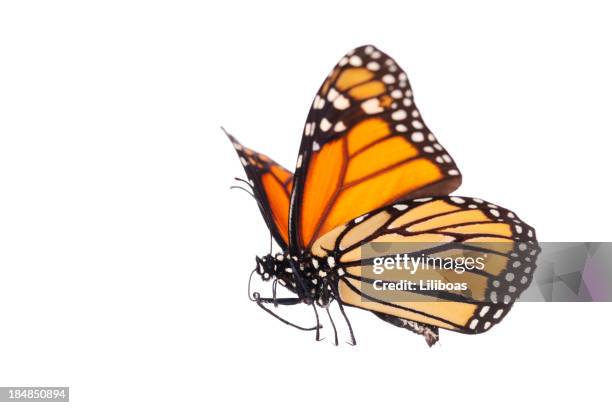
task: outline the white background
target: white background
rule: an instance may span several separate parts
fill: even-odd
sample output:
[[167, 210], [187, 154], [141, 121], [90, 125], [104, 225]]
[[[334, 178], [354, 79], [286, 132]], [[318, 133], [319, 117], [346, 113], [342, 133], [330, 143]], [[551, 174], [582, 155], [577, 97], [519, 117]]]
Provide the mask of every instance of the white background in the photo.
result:
[[[71, 386], [71, 405], [93, 407], [124, 406], [294, 406], [298, 407], [407, 406], [496, 406], [609, 404], [610, 329], [608, 304], [517, 304], [503, 324], [480, 337], [443, 332], [439, 345], [429, 350], [420, 337], [389, 325], [364, 312], [349, 310], [358, 338], [358, 347], [313, 341], [313, 335], [282, 326], [246, 299], [246, 283], [255, 255], [267, 252], [268, 234], [254, 202], [244, 193], [229, 190], [233, 176], [244, 175], [235, 153], [218, 127], [223, 124], [247, 145], [263, 151], [292, 169], [308, 107], [325, 74], [348, 49], [370, 42], [392, 55], [407, 72], [424, 119], [459, 164], [465, 179], [457, 194], [481, 197], [512, 209], [535, 228], [541, 241], [610, 240], [609, 198], [612, 74], [610, 11], [600, 2], [547, 3], [435, 2], [309, 2], [302, 3], [113, 1], [95, 2], [6, 1], [0, 8], [0, 385]], [[312, 316], [297, 306], [291, 318], [307, 324]]]

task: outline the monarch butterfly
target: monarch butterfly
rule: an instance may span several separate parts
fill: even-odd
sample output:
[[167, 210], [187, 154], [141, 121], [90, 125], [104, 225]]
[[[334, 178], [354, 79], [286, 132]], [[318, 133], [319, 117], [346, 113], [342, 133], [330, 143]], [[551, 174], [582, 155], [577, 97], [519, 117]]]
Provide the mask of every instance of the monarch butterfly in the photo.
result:
[[[356, 345], [354, 333], [344, 308], [349, 306], [370, 311], [384, 321], [423, 335], [429, 347], [438, 341], [440, 328], [471, 334], [487, 331], [507, 314], [514, 302], [531, 281], [539, 249], [533, 229], [508, 210], [480, 199], [448, 195], [461, 185], [461, 175], [454, 161], [425, 124], [416, 106], [406, 73], [387, 55], [373, 46], [367, 45], [352, 50], [343, 57], [326, 78], [315, 97], [305, 124], [294, 174], [266, 156], [244, 146], [226, 131], [244, 167], [248, 180], [238, 179], [250, 187], [272, 236], [283, 252], [256, 257], [255, 272], [265, 281], [272, 282], [273, 297], [263, 297], [249, 288], [249, 296], [257, 305], [285, 323], [299, 329], [316, 331], [316, 339], [321, 340], [318, 307], [327, 311], [338, 345], [338, 332], [329, 310], [331, 303], [336, 302], [350, 332], [350, 344]], [[362, 245], [377, 242], [403, 243], [420, 242], [471, 244], [476, 251], [487, 252], [481, 243], [496, 242], [509, 244], [495, 253], [483, 272], [468, 277], [475, 282], [475, 289], [468, 294], [458, 294], [443, 290], [433, 293], [423, 293], [419, 301], [392, 301], [369, 295], [368, 286], [373, 284], [363, 275], [359, 250]], [[312, 327], [299, 326], [280, 316], [265, 305], [270, 306], [305, 304], [313, 307], [316, 324]], [[282, 298], [276, 296], [277, 283], [288, 288], [295, 296]], [[449, 249], [442, 244], [437, 251]]]

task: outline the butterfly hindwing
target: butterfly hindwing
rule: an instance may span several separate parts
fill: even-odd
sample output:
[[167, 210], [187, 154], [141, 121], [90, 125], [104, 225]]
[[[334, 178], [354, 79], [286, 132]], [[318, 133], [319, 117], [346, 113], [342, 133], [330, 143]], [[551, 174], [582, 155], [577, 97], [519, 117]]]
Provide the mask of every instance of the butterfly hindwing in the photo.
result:
[[336, 226], [341, 225], [360, 215], [402, 199], [449, 194], [461, 184], [461, 176], [453, 160], [428, 129], [415, 105], [411, 88], [406, 75], [391, 58], [372, 46], [363, 46], [352, 51], [342, 58], [322, 85], [314, 100], [305, 126], [295, 172], [295, 189], [292, 193], [290, 215], [290, 245], [292, 250], [308, 249], [316, 239]]
[[[468, 333], [479, 333], [487, 330], [502, 319], [510, 309], [515, 301], [531, 282], [539, 249], [533, 229], [522, 221], [512, 212], [479, 199], [452, 196], [398, 202], [358, 218], [329, 232], [315, 242], [312, 248], [313, 255], [324, 258], [334, 254], [339, 273], [339, 296], [343, 303], [382, 314], [428, 325]], [[417, 275], [429, 279], [434, 276], [447, 282], [468, 282], [469, 291], [442, 290], [436, 293], [411, 293], [409, 300], [392, 299], [372, 288], [372, 282], [362, 263], [366, 257], [361, 250], [363, 245], [369, 243], [435, 244], [429, 256], [459, 256], [452, 247], [460, 245], [485, 260], [483, 270], [467, 271], [460, 274], [453, 270], [437, 270], [419, 269]]]

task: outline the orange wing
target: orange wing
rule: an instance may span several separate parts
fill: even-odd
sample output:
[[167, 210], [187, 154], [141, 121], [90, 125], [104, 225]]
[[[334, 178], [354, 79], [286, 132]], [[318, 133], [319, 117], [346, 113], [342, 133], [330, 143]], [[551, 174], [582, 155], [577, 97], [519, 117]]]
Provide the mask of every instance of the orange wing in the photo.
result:
[[295, 172], [295, 189], [291, 195], [290, 223], [290, 245], [293, 250], [308, 249], [318, 237], [360, 215], [402, 199], [450, 194], [461, 184], [461, 175], [451, 158], [427, 127], [414, 103], [412, 92], [406, 75], [396, 64], [394, 60], [372, 46], [363, 46], [350, 52], [337, 64], [323, 84], [315, 98], [306, 123]]
[[[521, 220], [514, 212], [477, 198], [451, 196], [401, 201], [362, 216], [334, 229], [316, 241], [312, 247], [312, 254], [322, 260], [334, 257], [333, 265], [340, 277], [338, 289], [340, 301], [346, 304], [396, 318], [396, 322], [415, 322], [465, 333], [481, 333], [500, 322], [521, 294], [531, 284], [540, 250], [534, 229]], [[471, 257], [481, 259], [482, 267], [458, 273], [455, 269], [419, 267], [408, 274], [403, 270], [388, 271], [381, 275], [372, 274], [372, 256], [392, 257], [412, 252], [417, 254], [426, 252], [430, 257], [457, 258]], [[466, 283], [466, 290], [446, 288], [435, 291], [383, 291], [374, 289], [373, 279], [395, 282], [408, 276], [415, 280], [439, 280], [449, 283]]]
[[292, 173], [268, 157], [262, 154], [245, 147], [241, 144], [231, 135], [226, 132], [236, 151], [244, 168], [265, 221], [272, 234], [283, 250], [288, 246], [288, 225], [290, 196], [293, 186], [293, 177]]

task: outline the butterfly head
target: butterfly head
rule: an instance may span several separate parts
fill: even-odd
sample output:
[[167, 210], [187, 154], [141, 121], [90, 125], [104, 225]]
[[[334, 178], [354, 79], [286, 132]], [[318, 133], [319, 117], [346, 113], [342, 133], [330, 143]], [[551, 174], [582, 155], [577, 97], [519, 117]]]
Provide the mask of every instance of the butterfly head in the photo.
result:
[[314, 257], [305, 252], [302, 256], [293, 256], [283, 253], [265, 255], [261, 257], [256, 257], [256, 271], [263, 281], [270, 281], [279, 283], [298, 295], [299, 298], [305, 303], [310, 304], [315, 302], [322, 306], [327, 305], [331, 299], [330, 283], [336, 279], [340, 275], [333, 267], [333, 263], [330, 265], [328, 260]]
[[299, 267], [299, 262], [286, 254], [280, 253], [275, 254], [268, 254], [261, 257], [256, 257], [256, 267], [255, 269], [257, 273], [263, 281], [276, 281], [290, 289], [295, 289], [294, 269]]

